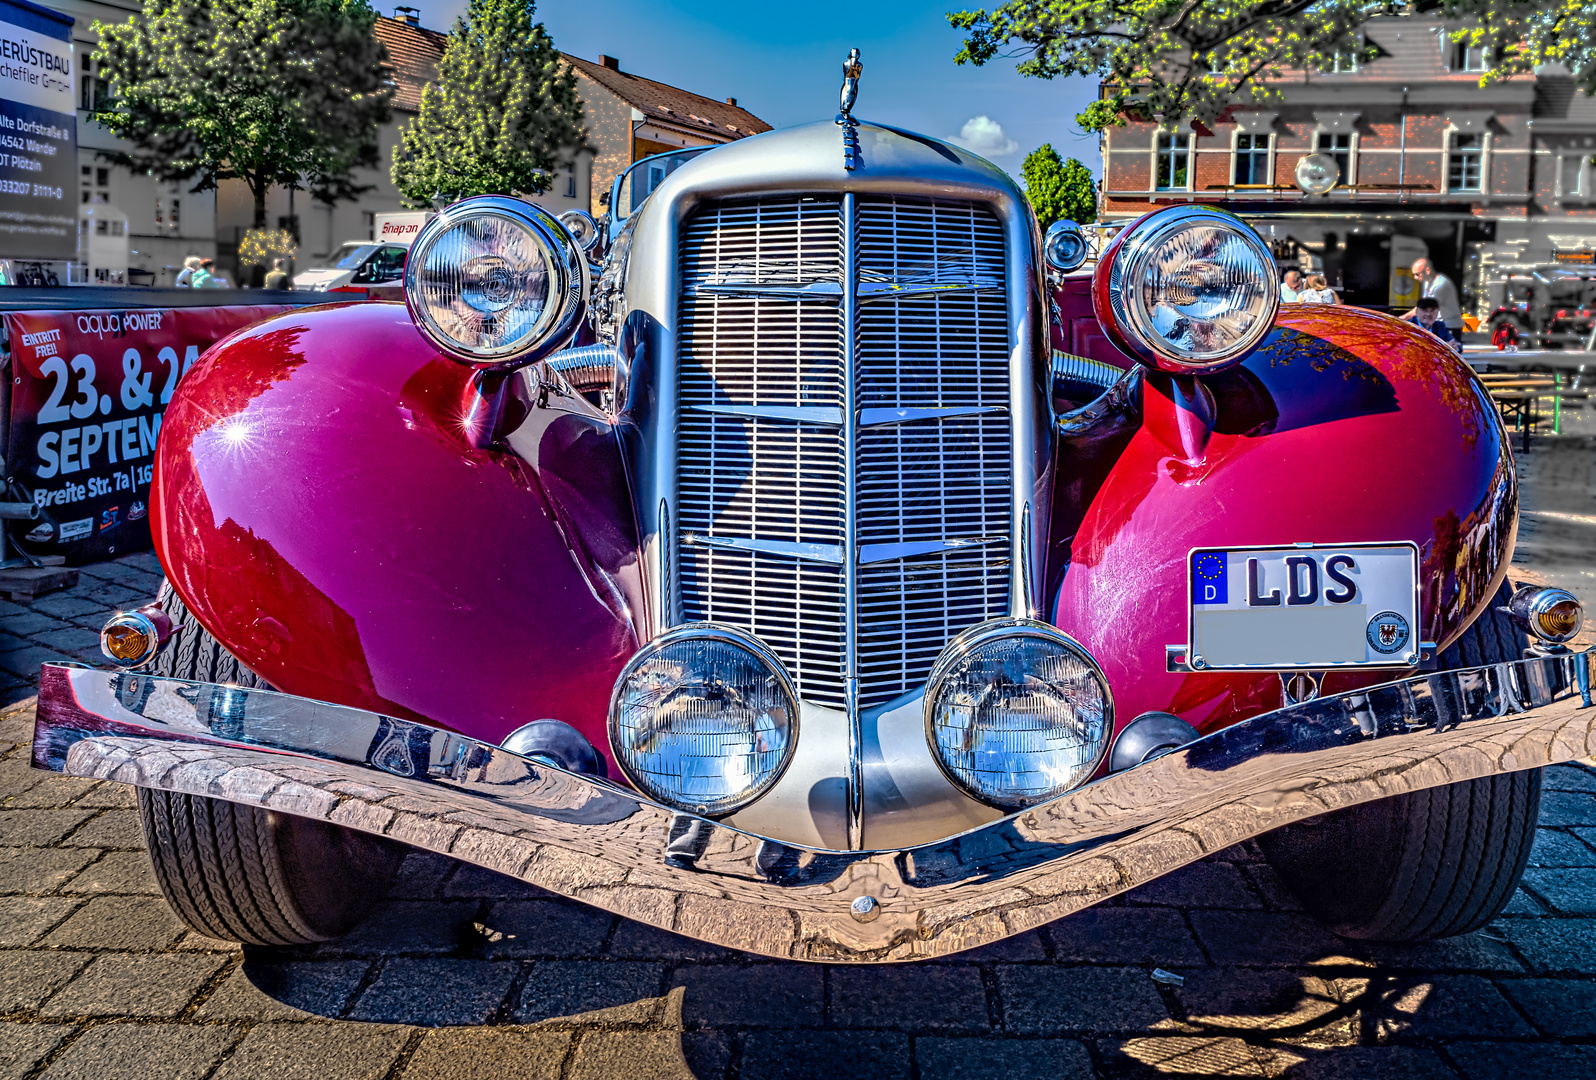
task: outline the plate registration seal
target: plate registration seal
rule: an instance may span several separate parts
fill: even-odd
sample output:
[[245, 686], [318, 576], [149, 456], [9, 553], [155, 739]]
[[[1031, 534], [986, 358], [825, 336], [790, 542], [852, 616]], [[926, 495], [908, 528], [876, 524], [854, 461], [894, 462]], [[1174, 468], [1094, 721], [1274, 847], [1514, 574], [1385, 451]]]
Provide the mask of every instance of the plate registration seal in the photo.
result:
[[1190, 594], [1187, 655], [1189, 667], [1199, 670], [1310, 670], [1414, 666], [1419, 662], [1418, 589], [1419, 552], [1413, 543], [1359, 543], [1191, 549], [1188, 559]]

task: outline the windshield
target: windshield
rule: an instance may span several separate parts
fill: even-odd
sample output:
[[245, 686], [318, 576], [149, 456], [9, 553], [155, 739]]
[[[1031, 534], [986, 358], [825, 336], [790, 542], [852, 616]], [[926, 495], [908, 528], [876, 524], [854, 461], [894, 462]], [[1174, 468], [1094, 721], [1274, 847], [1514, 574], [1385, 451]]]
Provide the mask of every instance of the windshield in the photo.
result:
[[715, 146], [714, 145], [686, 148], [680, 151], [648, 157], [634, 164], [618, 178], [612, 190], [611, 207], [611, 219], [617, 223], [636, 211], [661, 183], [680, 166]]
[[352, 270], [358, 268], [370, 254], [376, 250], [378, 245], [369, 243], [365, 244], [351, 243], [343, 245], [335, 254], [332, 268], [343, 270]]

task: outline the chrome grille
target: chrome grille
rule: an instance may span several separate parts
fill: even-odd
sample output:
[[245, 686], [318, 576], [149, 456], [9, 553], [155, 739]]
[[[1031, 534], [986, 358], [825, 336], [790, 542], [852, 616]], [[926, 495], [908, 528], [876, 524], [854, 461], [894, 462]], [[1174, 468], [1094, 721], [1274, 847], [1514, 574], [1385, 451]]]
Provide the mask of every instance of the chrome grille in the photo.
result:
[[[682, 617], [747, 627], [781, 655], [805, 700], [843, 708], [848, 608], [842, 559], [858, 559], [854, 622], [859, 705], [868, 708], [919, 686], [946, 642], [964, 628], [1008, 612], [1012, 439], [1008, 374], [1009, 338], [1002, 230], [992, 213], [976, 206], [861, 197], [857, 203], [857, 268], [843, 265], [844, 205], [838, 198], [786, 196], [714, 203], [698, 210], [682, 229], [678, 472], [680, 598]], [[841, 294], [856, 278], [861, 292], [853, 362], [856, 424], [844, 423], [845, 340]], [[847, 550], [845, 451], [852, 427], [856, 457], [854, 551]]]

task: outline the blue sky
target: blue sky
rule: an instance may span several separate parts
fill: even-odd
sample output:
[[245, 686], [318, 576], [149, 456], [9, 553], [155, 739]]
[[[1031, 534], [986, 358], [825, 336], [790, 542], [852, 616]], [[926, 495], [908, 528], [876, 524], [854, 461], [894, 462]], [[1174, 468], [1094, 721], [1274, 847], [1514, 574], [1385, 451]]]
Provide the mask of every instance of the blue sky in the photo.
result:
[[[842, 62], [851, 46], [860, 48], [864, 65], [857, 115], [960, 141], [1018, 175], [1023, 155], [1044, 142], [1100, 171], [1097, 140], [1080, 133], [1073, 119], [1095, 92], [1088, 80], [1029, 80], [1016, 75], [1012, 59], [977, 68], [952, 63], [962, 39], [946, 22], [945, 12], [962, 8], [958, 1], [886, 0], [837, 6], [720, 0], [542, 0], [536, 12], [562, 50], [593, 60], [601, 53], [619, 57], [622, 69], [716, 98], [736, 97], [740, 104], [777, 128], [835, 115]], [[423, 25], [445, 31], [465, 8], [465, 0], [409, 0], [421, 9]]]

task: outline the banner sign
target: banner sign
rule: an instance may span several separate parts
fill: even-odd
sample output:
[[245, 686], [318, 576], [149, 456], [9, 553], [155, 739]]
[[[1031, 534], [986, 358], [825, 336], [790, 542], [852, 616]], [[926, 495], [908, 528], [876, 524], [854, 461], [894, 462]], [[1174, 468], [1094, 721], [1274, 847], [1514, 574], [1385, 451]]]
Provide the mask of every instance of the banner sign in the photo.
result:
[[77, 257], [78, 177], [74, 56], [70, 37], [72, 20], [34, 5], [0, 0], [0, 257], [67, 260]]
[[281, 304], [206, 308], [8, 312], [4, 316], [10, 346], [12, 385], [6, 460], [8, 475], [28, 493], [13, 492], [10, 498], [31, 498], [42, 510], [30, 532], [25, 522], [11, 524], [12, 536], [34, 555], [63, 555], [72, 566], [148, 549], [152, 543], [147, 519], [155, 443], [166, 408], [181, 377], [211, 345], [233, 331], [286, 309]]

